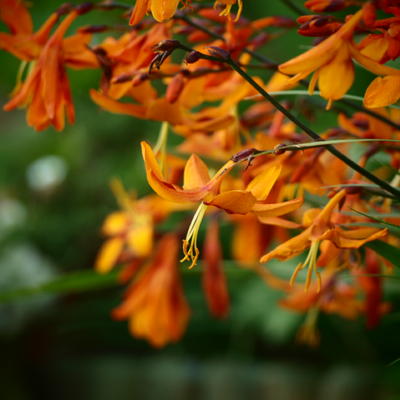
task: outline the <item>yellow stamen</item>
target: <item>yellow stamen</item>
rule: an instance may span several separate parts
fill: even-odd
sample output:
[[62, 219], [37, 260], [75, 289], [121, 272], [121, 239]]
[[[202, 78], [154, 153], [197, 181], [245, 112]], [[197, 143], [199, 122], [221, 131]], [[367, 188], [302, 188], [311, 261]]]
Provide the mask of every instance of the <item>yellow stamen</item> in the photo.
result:
[[163, 173], [165, 173], [166, 156], [167, 152], [167, 148], [168, 132], [169, 126], [168, 122], [163, 122], [161, 126], [161, 127], [157, 141], [157, 142], [154, 148], [154, 153], [160, 153], [160, 168]]
[[305, 261], [302, 263], [298, 264], [293, 273], [290, 280], [290, 286], [293, 286], [299, 272], [303, 269], [307, 267], [308, 268], [306, 277], [305, 286], [304, 288], [306, 292], [309, 290], [311, 284], [313, 273], [315, 273], [317, 280], [317, 293], [319, 293], [321, 289], [322, 283], [320, 274], [317, 270], [317, 260], [319, 245], [319, 241], [317, 240], [312, 242], [310, 249]]
[[306, 318], [303, 324], [300, 328], [297, 334], [297, 340], [302, 343], [304, 343], [312, 347], [316, 347], [319, 343], [319, 336], [318, 331], [316, 325], [317, 319], [319, 312], [319, 308], [315, 307], [309, 310], [306, 316]]
[[179, 261], [183, 262], [187, 260], [191, 260], [191, 266], [190, 264], [189, 269], [195, 266], [197, 262], [198, 257], [200, 253], [197, 244], [197, 240], [199, 229], [207, 207], [204, 203], [201, 203], [195, 213], [188, 230], [186, 237], [183, 241], [183, 249], [184, 257]]
[[[215, 8], [220, 4], [225, 4], [225, 8], [221, 11], [219, 15], [221, 16], [225, 16], [230, 17], [230, 12], [233, 5], [235, 4], [235, 0], [216, 0], [214, 4], [214, 8]], [[243, 1], [241, 0], [237, 0], [238, 6], [238, 10], [236, 16], [234, 20], [235, 22], [238, 21], [241, 15], [243, 8]]]
[[126, 191], [122, 183], [119, 179], [115, 178], [113, 178], [110, 183], [110, 186], [113, 193], [120, 207], [126, 211], [130, 211], [132, 208], [132, 200], [133, 200]]

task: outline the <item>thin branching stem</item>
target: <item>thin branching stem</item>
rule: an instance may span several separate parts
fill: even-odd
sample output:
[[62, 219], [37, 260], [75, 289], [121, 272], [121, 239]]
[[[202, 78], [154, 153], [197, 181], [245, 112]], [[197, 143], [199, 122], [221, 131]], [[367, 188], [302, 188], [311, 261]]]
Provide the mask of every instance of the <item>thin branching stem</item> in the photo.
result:
[[[400, 130], [400, 124], [398, 124], [386, 117], [380, 114], [368, 109], [360, 105], [345, 99], [338, 99], [337, 102], [352, 108], [369, 115], [374, 118], [379, 120], [388, 125], [396, 129]], [[195, 28], [198, 29], [212, 37], [219, 40], [225, 41], [226, 39], [221, 35], [194, 21], [182, 12], [180, 12], [174, 17], [183, 21]], [[279, 63], [276, 62], [254, 51], [244, 47], [243, 52], [249, 54], [255, 59], [262, 63], [265, 67], [267, 69], [276, 71], [278, 69]], [[305, 79], [299, 82], [306, 87], [309, 84]]]
[[[322, 141], [319, 135], [297, 118], [288, 110], [283, 106], [272, 96], [267, 92], [242, 69], [235, 61], [230, 58], [224, 60], [251, 85], [267, 100], [278, 110], [284, 114], [287, 118], [293, 122], [307, 134], [311, 138], [318, 141]], [[345, 163], [351, 168], [359, 173], [363, 176], [376, 184], [398, 198], [400, 198], [400, 191], [359, 165], [331, 145], [328, 145], [324, 147], [332, 154]]]

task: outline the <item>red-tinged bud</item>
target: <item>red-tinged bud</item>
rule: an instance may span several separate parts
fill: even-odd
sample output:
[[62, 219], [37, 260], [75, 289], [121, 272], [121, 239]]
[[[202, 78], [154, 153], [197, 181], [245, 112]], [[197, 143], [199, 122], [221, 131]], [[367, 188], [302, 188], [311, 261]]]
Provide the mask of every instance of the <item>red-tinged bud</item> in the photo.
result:
[[371, 3], [367, 3], [363, 8], [363, 22], [364, 22], [366, 26], [373, 26], [376, 20], [376, 8], [374, 4], [370, 2]]
[[113, 78], [112, 81], [112, 83], [118, 84], [120, 83], [124, 83], [133, 80], [134, 76], [133, 75], [129, 73], [125, 73]]
[[303, 16], [298, 18], [297, 22], [301, 24], [298, 30], [299, 33], [304, 36], [319, 37], [324, 36], [328, 36], [336, 32], [342, 25], [341, 23], [334, 20], [334, 17], [330, 16], [311, 15], [309, 16]]
[[279, 144], [275, 146], [273, 150], [275, 156], [276, 155], [280, 155], [286, 152], [287, 150], [285, 148], [286, 145], [284, 144]]
[[188, 64], [192, 64], [198, 61], [202, 57], [201, 53], [200, 53], [196, 51], [191, 51], [193, 52], [188, 53], [184, 61]]
[[251, 41], [252, 47], [253, 45], [256, 49], [257, 48], [265, 44], [270, 39], [270, 35], [268, 33], [264, 32], [262, 32], [254, 37]]
[[156, 52], [171, 52], [178, 48], [180, 48], [182, 47], [181, 43], [177, 40], [176, 40], [167, 39], [160, 42], [153, 47], [153, 50]]
[[73, 10], [73, 7], [71, 3], [63, 3], [56, 11], [56, 12], [58, 15], [59, 16], [65, 15], [69, 13]]
[[149, 79], [149, 74], [147, 73], [143, 73], [136, 75], [132, 80], [132, 86], [134, 87], [138, 86], [144, 82]]
[[176, 74], [172, 79], [168, 85], [166, 92], [166, 98], [168, 102], [172, 104], [176, 102], [177, 101], [185, 86], [185, 80], [182, 74]]
[[247, 160], [252, 157], [260, 151], [254, 148], [249, 148], [238, 152], [231, 157], [231, 160], [235, 162], [240, 162], [246, 160]]
[[290, 18], [283, 16], [277, 16], [273, 18], [275, 18], [275, 21], [274, 26], [285, 28], [290, 28], [295, 26], [296, 25], [294, 20], [291, 18]]
[[216, 46], [211, 46], [208, 48], [208, 52], [211, 56], [220, 58], [224, 60], [228, 60], [230, 59], [230, 55], [229, 51], [226, 50]]
[[219, 226], [216, 219], [212, 219], [208, 225], [203, 252], [204, 256], [204, 268], [202, 278], [203, 288], [210, 312], [217, 318], [222, 318], [226, 317], [229, 311], [229, 297], [226, 279], [222, 266], [222, 253], [219, 236]]
[[75, 6], [75, 9], [78, 14], [81, 15], [85, 14], [92, 10], [94, 8], [94, 4], [90, 2], [88, 2]]
[[78, 28], [78, 32], [81, 33], [87, 34], [96, 33], [101, 33], [106, 31], [110, 28], [106, 25], [89, 25], [91, 26], [86, 26]]
[[[367, 327], [372, 328], [378, 325], [380, 318], [380, 310], [382, 299], [382, 278], [378, 276], [362, 276], [360, 282], [365, 292], [365, 309], [367, 320]], [[365, 270], [365, 274], [370, 275], [380, 275], [380, 266], [376, 254], [371, 250], [367, 248], [366, 251]]]

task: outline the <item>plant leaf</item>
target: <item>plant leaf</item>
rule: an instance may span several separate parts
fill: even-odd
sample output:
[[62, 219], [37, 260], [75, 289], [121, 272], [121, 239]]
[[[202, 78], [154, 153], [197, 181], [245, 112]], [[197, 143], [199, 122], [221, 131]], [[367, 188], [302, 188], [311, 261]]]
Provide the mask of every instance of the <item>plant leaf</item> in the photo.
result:
[[370, 242], [366, 244], [366, 246], [373, 250], [381, 256], [390, 262], [396, 267], [400, 267], [400, 249], [385, 242], [376, 240], [377, 241]]
[[94, 271], [85, 270], [64, 275], [53, 280], [37, 286], [14, 289], [12, 290], [0, 293], [0, 303], [9, 302], [24, 297], [38, 294], [59, 293], [74, 293], [114, 286], [117, 284], [118, 271], [115, 270], [108, 274], [99, 274]]

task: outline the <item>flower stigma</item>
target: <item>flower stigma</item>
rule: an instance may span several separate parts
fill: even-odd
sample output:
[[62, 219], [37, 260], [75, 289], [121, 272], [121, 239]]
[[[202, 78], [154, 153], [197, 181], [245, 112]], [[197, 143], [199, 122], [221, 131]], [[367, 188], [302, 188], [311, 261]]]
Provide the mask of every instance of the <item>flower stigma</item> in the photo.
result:
[[311, 284], [312, 277], [313, 271], [317, 278], [317, 293], [319, 293], [321, 289], [321, 278], [320, 274], [317, 270], [317, 258], [320, 240], [316, 240], [312, 242], [308, 255], [303, 263], [298, 264], [293, 273], [290, 280], [290, 286], [293, 286], [299, 272], [308, 266], [305, 285], [305, 291], [307, 292]]
[[197, 246], [197, 242], [198, 232], [206, 210], [207, 206], [202, 202], [196, 211], [194, 215], [188, 230], [186, 237], [183, 241], [183, 249], [184, 257], [179, 261], [182, 262], [189, 260], [191, 261], [191, 266], [190, 264], [189, 269], [193, 268], [196, 264], [200, 252]]

